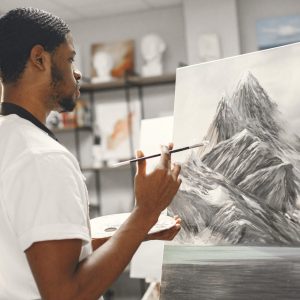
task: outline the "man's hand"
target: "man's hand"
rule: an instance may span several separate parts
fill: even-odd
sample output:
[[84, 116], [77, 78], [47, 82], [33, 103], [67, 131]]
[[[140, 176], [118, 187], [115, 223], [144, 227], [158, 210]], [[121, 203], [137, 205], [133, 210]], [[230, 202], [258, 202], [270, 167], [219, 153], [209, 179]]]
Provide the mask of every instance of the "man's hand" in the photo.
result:
[[[153, 172], [149, 174], [146, 174], [146, 160], [142, 160], [138, 162], [138, 168], [135, 180], [135, 185], [136, 207], [137, 209], [142, 211], [146, 217], [152, 218], [154, 224], [156, 222], [159, 215], [171, 202], [178, 190], [182, 180], [178, 178], [181, 168], [180, 166], [176, 164], [171, 169], [171, 159], [169, 151], [174, 146], [170, 143], [169, 147], [165, 146], [160, 147], [162, 152], [160, 161]], [[142, 151], [137, 151], [137, 158], [145, 156]]]
[[[160, 240], [169, 241], [173, 240], [180, 230], [181, 228], [181, 219], [176, 215], [174, 218], [176, 222], [174, 226], [169, 229], [155, 233], [147, 235], [147, 238], [146, 236], [145, 241], [156, 240]], [[108, 238], [96, 238], [98, 239], [93, 239], [92, 242], [93, 249], [94, 251], [101, 246], [110, 239]]]
[[173, 240], [180, 230], [181, 228], [181, 219], [176, 215], [174, 218], [176, 222], [174, 226], [172, 228], [159, 232], [147, 235], [145, 241], [154, 240], [160, 240], [169, 241]]

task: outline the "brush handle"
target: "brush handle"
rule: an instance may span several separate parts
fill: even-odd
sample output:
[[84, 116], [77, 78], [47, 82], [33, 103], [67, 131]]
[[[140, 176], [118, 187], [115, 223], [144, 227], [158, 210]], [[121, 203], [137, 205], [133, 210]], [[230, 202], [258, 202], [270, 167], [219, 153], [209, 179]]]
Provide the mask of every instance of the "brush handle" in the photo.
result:
[[[137, 158], [121, 162], [114, 165], [114, 167], [117, 167], [129, 164], [131, 163], [140, 161], [145, 160], [147, 159], [161, 156], [161, 153], [158, 153], [153, 155]], [[207, 145], [210, 142], [206, 140], [202, 142], [203, 143], [192, 145], [193, 146], [188, 146], [176, 149], [170, 150], [169, 153], [170, 154], [186, 150]]]
[[[133, 163], [131, 162], [137, 162], [142, 160], [146, 160], [147, 159], [161, 156], [161, 153], [156, 154], [152, 155], [139, 158], [132, 159], [127, 162]], [[169, 151], [170, 154], [186, 150], [190, 149], [190, 147], [182, 147], [184, 148], [180, 148], [172, 150]]]
[[[161, 156], [161, 153], [157, 153], [157, 154], [142, 157], [129, 160], [118, 163], [113, 166], [116, 167], [117, 167], [125, 165], [136, 162], [144, 160], [151, 158], [157, 157]], [[205, 145], [205, 143], [201, 143], [203, 144], [198, 144], [196, 145], [179, 148], [178, 149], [174, 149], [169, 151], [170, 154], [182, 151], [191, 149], [197, 147], [199, 147]]]

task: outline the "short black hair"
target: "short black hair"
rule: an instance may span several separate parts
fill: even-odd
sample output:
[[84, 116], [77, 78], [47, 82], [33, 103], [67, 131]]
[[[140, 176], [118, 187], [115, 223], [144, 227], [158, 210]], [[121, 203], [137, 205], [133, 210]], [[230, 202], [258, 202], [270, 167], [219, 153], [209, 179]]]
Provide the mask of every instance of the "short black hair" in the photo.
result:
[[3, 83], [15, 83], [20, 77], [24, 70], [32, 48], [36, 45], [42, 45], [46, 51], [51, 53], [62, 43], [66, 41], [66, 36], [70, 31], [68, 25], [60, 18], [40, 9], [32, 8], [18, 8], [11, 10], [1, 17], [0, 18], [0, 74]]

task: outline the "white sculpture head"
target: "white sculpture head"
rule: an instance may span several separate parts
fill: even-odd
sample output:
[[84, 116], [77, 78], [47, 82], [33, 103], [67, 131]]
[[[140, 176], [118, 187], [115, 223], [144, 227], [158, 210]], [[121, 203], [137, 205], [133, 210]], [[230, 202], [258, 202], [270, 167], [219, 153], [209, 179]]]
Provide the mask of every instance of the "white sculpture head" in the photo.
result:
[[141, 52], [143, 57], [146, 62], [154, 60], [161, 57], [163, 53], [166, 49], [166, 45], [162, 38], [156, 34], [148, 34], [142, 38], [141, 45]]
[[97, 52], [96, 52], [93, 58], [93, 67], [95, 68], [97, 75], [97, 77], [92, 79], [95, 82], [100, 82], [112, 80], [111, 71], [113, 69], [114, 63], [112, 55], [107, 52], [103, 51], [99, 51]]
[[149, 34], [145, 36], [144, 36], [141, 41], [141, 50], [142, 56], [145, 62], [145, 64], [142, 69], [142, 73], [146, 76], [150, 76], [161, 75], [162, 71], [162, 63], [161, 65], [162, 56], [166, 49], [166, 44], [161, 37], [156, 34]]

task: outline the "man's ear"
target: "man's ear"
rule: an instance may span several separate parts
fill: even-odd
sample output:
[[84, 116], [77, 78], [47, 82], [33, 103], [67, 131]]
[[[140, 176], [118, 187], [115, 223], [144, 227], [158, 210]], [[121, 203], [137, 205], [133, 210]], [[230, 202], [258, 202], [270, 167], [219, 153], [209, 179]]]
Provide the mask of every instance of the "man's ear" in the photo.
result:
[[42, 71], [47, 69], [47, 68], [49, 61], [49, 53], [46, 51], [45, 50], [43, 46], [39, 45], [35, 45], [31, 50], [30, 54], [30, 58], [29, 58], [32, 65]]

